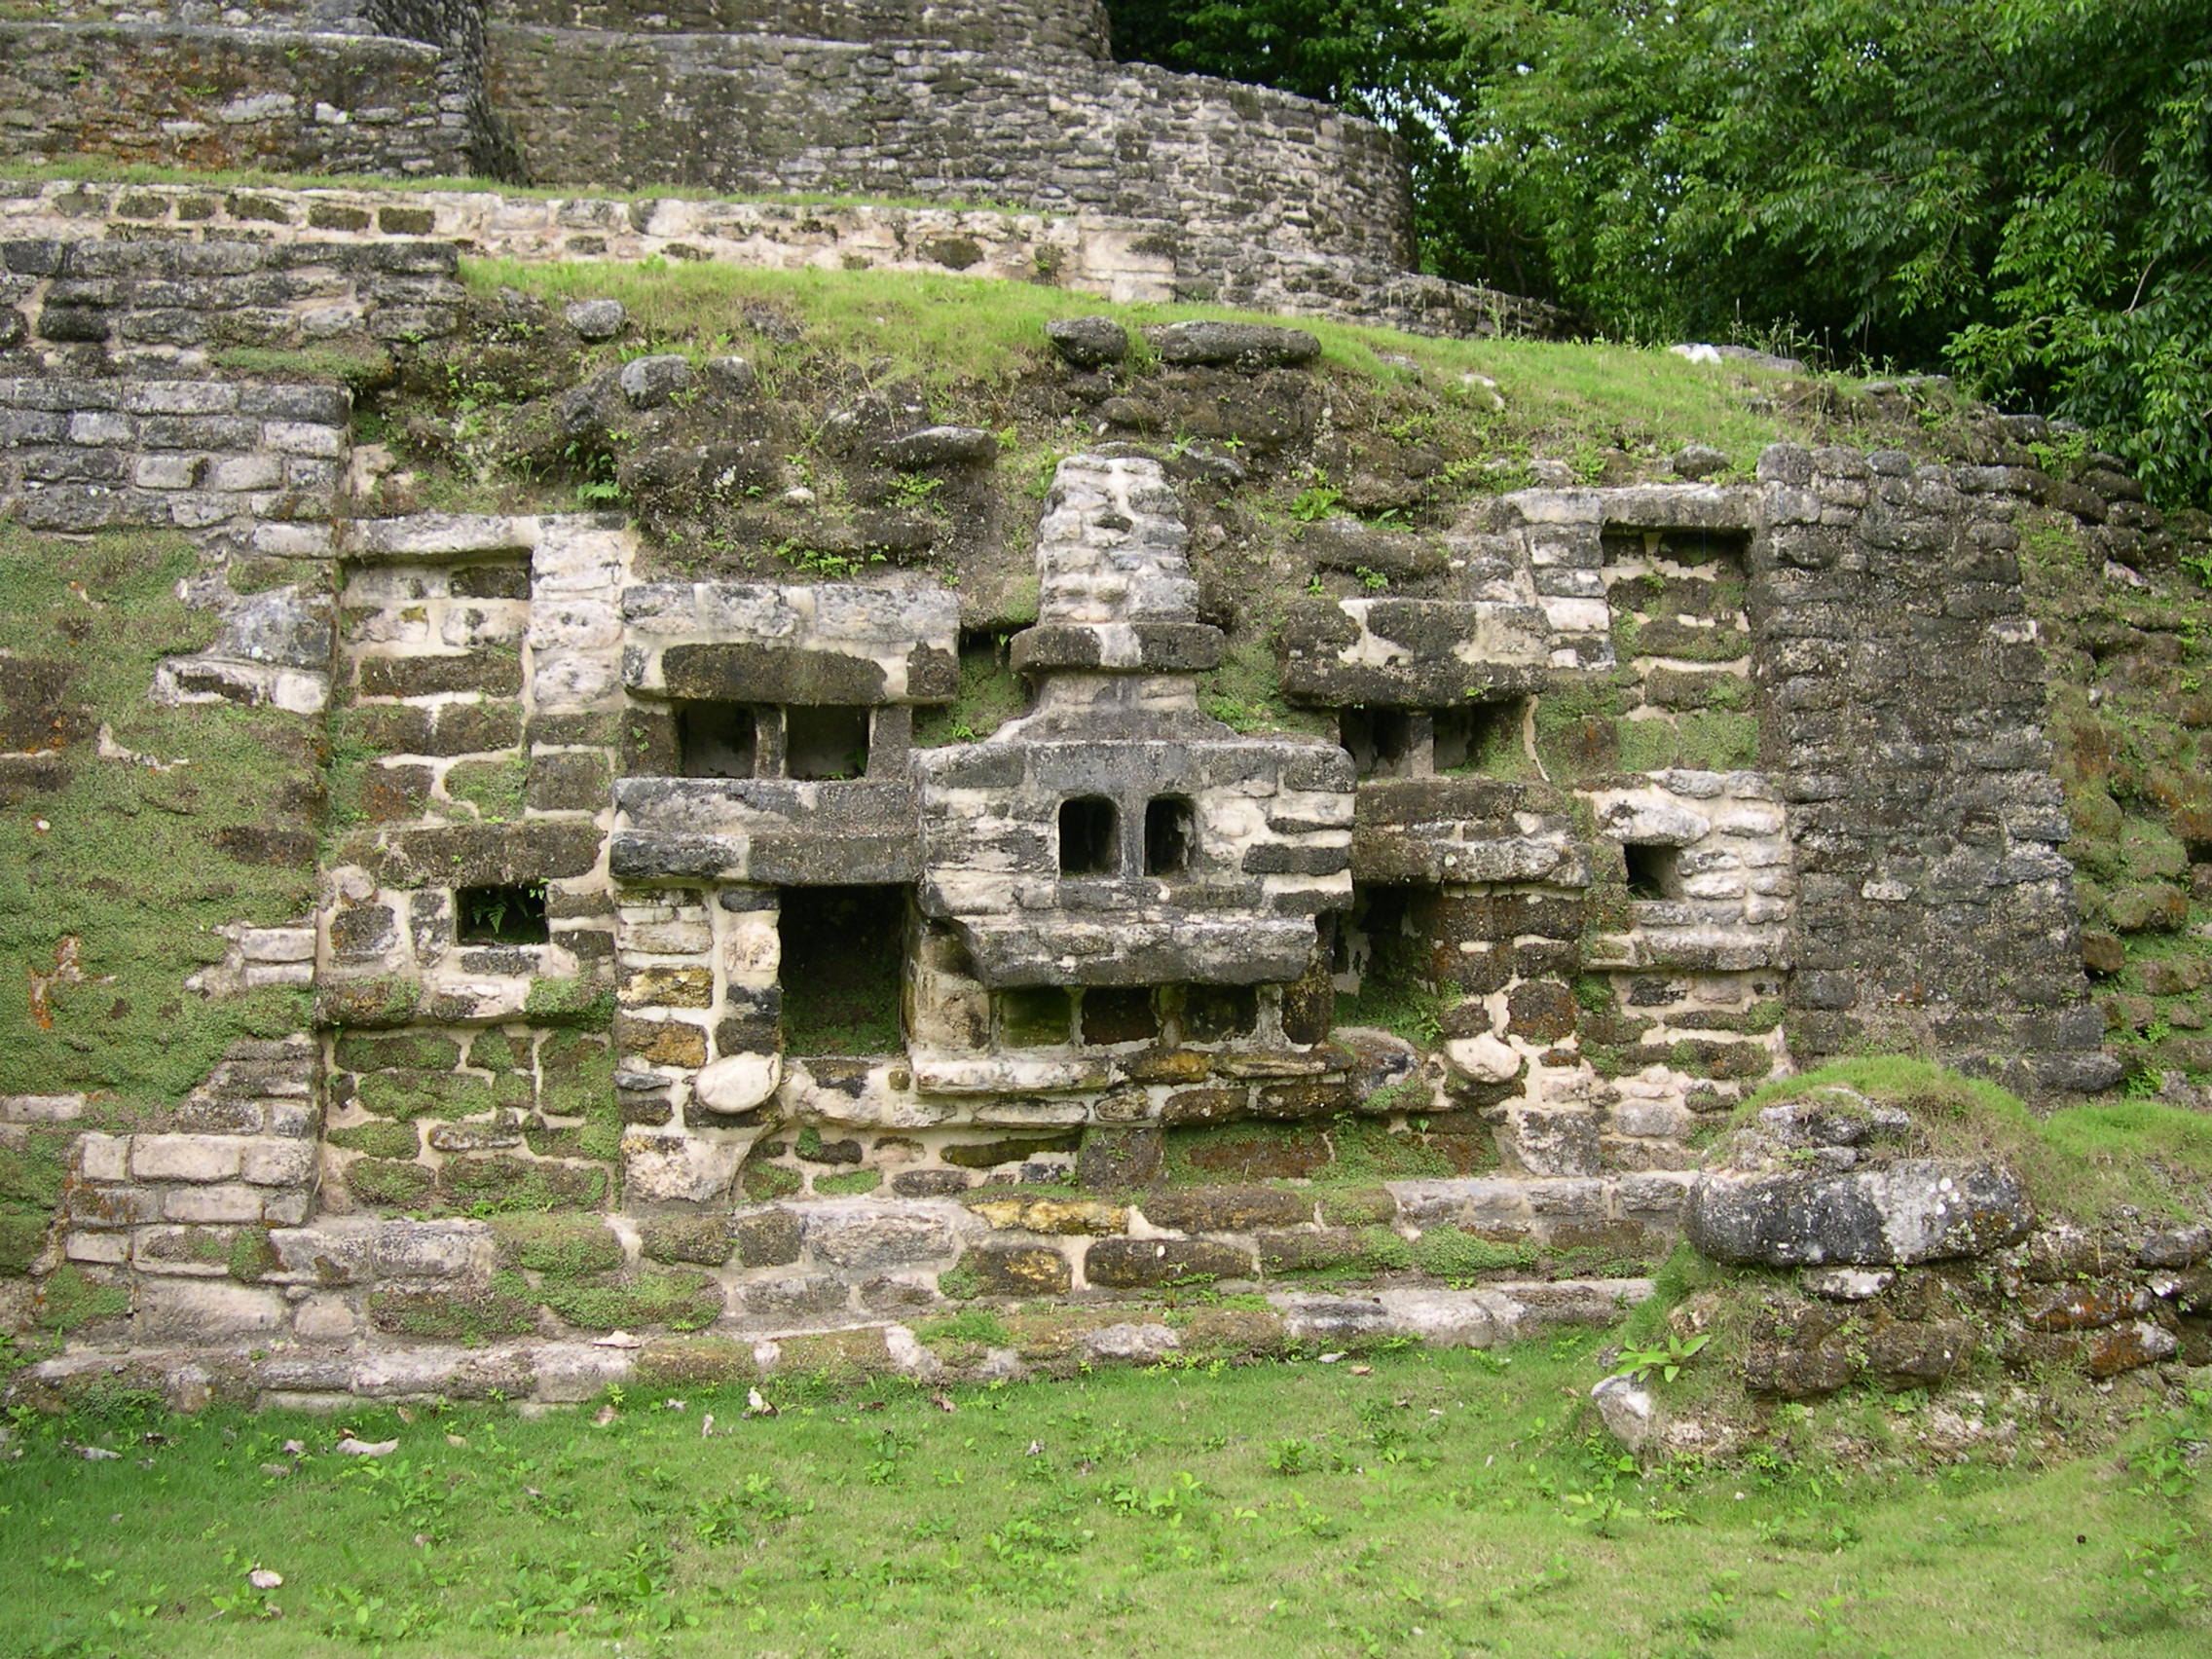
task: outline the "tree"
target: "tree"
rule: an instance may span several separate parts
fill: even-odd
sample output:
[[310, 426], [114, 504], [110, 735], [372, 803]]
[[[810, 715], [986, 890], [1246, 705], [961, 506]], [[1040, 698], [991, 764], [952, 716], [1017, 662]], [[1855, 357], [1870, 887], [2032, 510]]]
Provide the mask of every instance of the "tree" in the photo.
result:
[[1604, 335], [1642, 340], [1784, 338], [1838, 360], [1957, 370], [1986, 394], [2022, 399], [2093, 427], [2166, 503], [2212, 498], [2212, 9], [2199, 0], [1109, 0], [1119, 52], [1177, 68], [1261, 81], [1369, 114], [1409, 140], [1425, 267], [1561, 304]]

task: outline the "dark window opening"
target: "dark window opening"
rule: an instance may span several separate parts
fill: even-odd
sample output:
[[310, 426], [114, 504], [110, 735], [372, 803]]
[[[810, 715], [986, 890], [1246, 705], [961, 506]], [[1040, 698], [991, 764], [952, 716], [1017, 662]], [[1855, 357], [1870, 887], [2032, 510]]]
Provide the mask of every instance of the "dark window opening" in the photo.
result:
[[785, 776], [800, 780], [857, 779], [866, 772], [870, 713], [866, 707], [793, 706], [785, 709]]
[[1253, 986], [1192, 985], [1185, 988], [1182, 1010], [1183, 1034], [1186, 1041], [1197, 1043], [1215, 1043], [1252, 1035], [1258, 1020], [1258, 996]]
[[508, 944], [544, 943], [549, 941], [545, 890], [541, 883], [529, 885], [463, 888], [455, 891], [456, 939], [462, 944]]
[[780, 890], [781, 991], [786, 1051], [801, 1054], [883, 1054], [902, 1049], [901, 1004], [907, 910], [905, 888], [893, 886], [784, 888]]
[[677, 710], [679, 775], [693, 778], [751, 778], [756, 776], [758, 742], [756, 711], [747, 705], [689, 702]]
[[1175, 875], [1187, 872], [1196, 841], [1195, 812], [1191, 801], [1180, 797], [1157, 797], [1147, 804], [1145, 828], [1145, 868], [1147, 875]]
[[1339, 925], [1331, 964], [1338, 993], [1335, 1015], [1337, 1025], [1382, 1027], [1418, 1042], [1435, 1038], [1440, 986], [1429, 937], [1440, 896], [1435, 888], [1371, 885], [1354, 886], [1352, 906]]
[[1061, 803], [1058, 819], [1060, 873], [1070, 875], [1116, 874], [1120, 867], [1118, 812], [1113, 801], [1102, 797], [1077, 797]]
[[1161, 1030], [1150, 987], [1096, 987], [1084, 991], [1080, 1008], [1083, 1043], [1093, 1046], [1108, 1046], [1136, 1042], [1156, 1042]]
[[1001, 991], [994, 998], [998, 1019], [1000, 1045], [1010, 1048], [1056, 1047], [1069, 1043], [1073, 1021], [1073, 1001], [1068, 991], [1059, 987], [1029, 987]]
[[1437, 774], [1493, 772], [1522, 752], [1523, 703], [1518, 698], [1499, 701], [1474, 702], [1437, 711], [1433, 718], [1433, 769]]
[[1410, 712], [1402, 709], [1352, 707], [1340, 711], [1340, 743], [1353, 757], [1357, 777], [1411, 775], [1418, 744], [1415, 723]]
[[1632, 898], [1641, 900], [1675, 899], [1681, 897], [1681, 879], [1679, 869], [1680, 849], [1676, 845], [1649, 843], [1623, 843], [1629, 893]]

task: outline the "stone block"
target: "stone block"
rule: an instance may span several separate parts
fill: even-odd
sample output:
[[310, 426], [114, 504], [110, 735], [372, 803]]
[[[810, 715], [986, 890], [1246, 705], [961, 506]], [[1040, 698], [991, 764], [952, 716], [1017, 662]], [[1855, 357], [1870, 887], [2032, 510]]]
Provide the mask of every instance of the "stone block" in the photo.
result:
[[161, 1197], [161, 1214], [171, 1222], [203, 1224], [238, 1224], [259, 1222], [264, 1216], [264, 1194], [258, 1189], [240, 1184], [217, 1184], [173, 1188]]
[[135, 1329], [148, 1338], [208, 1346], [238, 1339], [268, 1336], [282, 1332], [289, 1322], [288, 1305], [280, 1291], [215, 1279], [163, 1277], [144, 1279], [139, 1286]]
[[1174, 1239], [1103, 1238], [1093, 1243], [1085, 1254], [1085, 1277], [1094, 1286], [1117, 1289], [1144, 1289], [1210, 1279], [1250, 1277], [1256, 1273], [1255, 1257], [1246, 1250], [1204, 1239]]
[[1040, 1245], [984, 1245], [968, 1250], [961, 1256], [957, 1271], [981, 1295], [1016, 1298], [1065, 1295], [1073, 1281], [1068, 1260], [1059, 1250]]
[[240, 1137], [180, 1134], [141, 1134], [132, 1138], [130, 1158], [133, 1178], [143, 1181], [161, 1180], [204, 1183], [234, 1180], [239, 1176], [245, 1143]]

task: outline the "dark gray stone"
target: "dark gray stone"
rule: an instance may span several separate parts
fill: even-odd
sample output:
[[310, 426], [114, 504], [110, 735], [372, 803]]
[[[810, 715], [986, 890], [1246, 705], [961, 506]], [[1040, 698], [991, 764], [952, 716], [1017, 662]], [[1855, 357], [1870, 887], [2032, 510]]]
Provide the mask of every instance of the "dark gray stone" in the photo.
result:
[[1107, 316], [1051, 319], [1046, 324], [1047, 337], [1061, 358], [1075, 368], [1088, 371], [1123, 361], [1127, 351], [1127, 334], [1124, 327]]

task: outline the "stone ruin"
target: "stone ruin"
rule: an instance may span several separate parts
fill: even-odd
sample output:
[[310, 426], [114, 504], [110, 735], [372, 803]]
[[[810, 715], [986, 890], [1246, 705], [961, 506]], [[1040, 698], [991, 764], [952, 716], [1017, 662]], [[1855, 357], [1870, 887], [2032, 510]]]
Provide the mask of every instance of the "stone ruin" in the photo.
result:
[[[2016, 562], [2024, 515], [2054, 499], [2100, 532], [2157, 541], [2155, 514], [2010, 461], [1933, 466], [1899, 452], [1771, 447], [1748, 482], [1534, 487], [1496, 496], [1431, 539], [1320, 525], [1312, 586], [1288, 598], [1269, 668], [1312, 733], [1239, 730], [1200, 700], [1226, 650], [1192, 571], [1186, 499], [1156, 451], [1109, 440], [1059, 461], [1036, 520], [1033, 613], [1005, 645], [1027, 707], [986, 735], [950, 730], [977, 645], [973, 589], [902, 570], [797, 580], [675, 579], [623, 514], [375, 513], [373, 457], [343, 387], [224, 372], [222, 350], [456, 337], [461, 251], [1043, 273], [1113, 298], [1198, 297], [1454, 331], [1548, 327], [1536, 311], [1408, 275], [1404, 181], [1382, 134], [1300, 100], [1105, 62], [1096, 9], [721, 6], [687, 15], [500, 6], [53, 9], [50, 21], [0, 21], [8, 149], [185, 163], [994, 196], [1024, 214], [384, 190], [36, 182], [0, 190], [0, 514], [50, 536], [155, 526], [205, 548], [218, 638], [161, 664], [149, 696], [315, 733], [289, 814], [218, 831], [223, 856], [312, 874], [313, 913], [240, 916], [185, 989], [210, 1007], [289, 986], [313, 998], [306, 1028], [245, 1038], [190, 1092], [119, 1116], [95, 1089], [0, 1097], [0, 1149], [56, 1171], [27, 1186], [0, 1313], [71, 1338], [18, 1384], [36, 1394], [136, 1368], [179, 1401], [451, 1394], [573, 1402], [612, 1382], [847, 1362], [941, 1370], [914, 1324], [978, 1297], [1067, 1315], [978, 1371], [1405, 1337], [1484, 1345], [1556, 1321], [1610, 1321], [1686, 1223], [1700, 1127], [1788, 1069], [1899, 1041], [2048, 1101], [2118, 1079], [2084, 973], [2067, 815], [2043, 724], [2047, 674]], [[1168, 370], [1231, 386], [1311, 374], [1312, 336], [1255, 324], [1177, 323], [1148, 332]], [[645, 356], [585, 391], [647, 425], [681, 402], [749, 396], [744, 363]], [[992, 434], [901, 419], [864, 435], [880, 464], [956, 482], [990, 475]], [[3, 756], [9, 809], [35, 809], [72, 751], [38, 731]], [[1121, 325], [1101, 318], [1053, 330], [1071, 383], [1128, 350]], [[1161, 1313], [1196, 1284], [1236, 1302]], [[60, 995], [99, 968], [56, 952]]]

